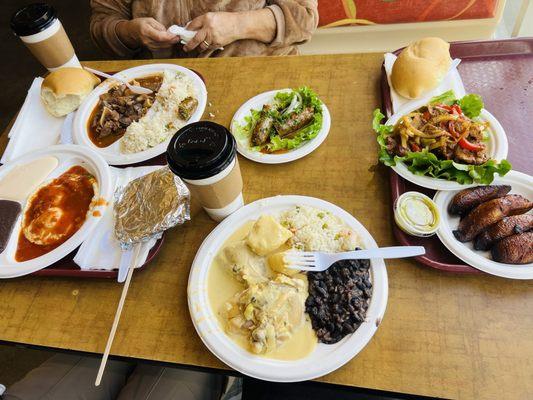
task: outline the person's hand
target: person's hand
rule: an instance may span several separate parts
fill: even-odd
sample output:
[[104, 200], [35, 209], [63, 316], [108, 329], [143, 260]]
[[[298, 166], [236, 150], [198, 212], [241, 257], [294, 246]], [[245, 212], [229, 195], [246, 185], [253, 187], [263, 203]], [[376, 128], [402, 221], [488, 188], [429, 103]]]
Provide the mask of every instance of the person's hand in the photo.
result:
[[198, 47], [202, 51], [220, 48], [241, 38], [238, 27], [239, 23], [238, 13], [226, 12], [210, 12], [195, 18], [186, 26], [186, 30], [197, 31], [196, 35], [182, 48], [188, 52]]
[[227, 45], [237, 40], [248, 39], [252, 39], [265, 43], [269, 43], [274, 39], [276, 31], [276, 22], [272, 11], [264, 7], [263, 9], [239, 12], [210, 12], [195, 18], [185, 28], [192, 31], [197, 31], [196, 35], [182, 48], [188, 52], [198, 47], [201, 51], [218, 49]]
[[141, 18], [137, 18], [119, 23], [116, 28], [118, 36], [129, 48], [144, 47], [151, 51], [169, 48], [180, 41], [180, 37], [168, 32], [164, 26], [153, 18], [149, 17], [145, 17]]

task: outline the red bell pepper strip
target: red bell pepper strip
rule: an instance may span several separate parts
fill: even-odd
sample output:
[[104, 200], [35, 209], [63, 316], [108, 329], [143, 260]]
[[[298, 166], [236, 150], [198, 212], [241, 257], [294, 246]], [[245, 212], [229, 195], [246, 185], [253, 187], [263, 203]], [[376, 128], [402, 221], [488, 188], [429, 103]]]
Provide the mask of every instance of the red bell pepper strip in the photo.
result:
[[462, 115], [462, 111], [461, 107], [457, 104], [450, 106], [443, 104], [441, 104], [438, 106], [444, 109], [453, 114], [460, 115]]
[[419, 152], [421, 149], [416, 143], [412, 142], [409, 144], [412, 151], [415, 152]]
[[482, 145], [477, 145], [470, 142], [464, 138], [461, 138], [458, 143], [461, 148], [471, 151], [479, 151], [483, 149], [485, 147]]
[[454, 104], [451, 108], [452, 108], [452, 112], [458, 115], [462, 115], [463, 113], [461, 108], [458, 104]]

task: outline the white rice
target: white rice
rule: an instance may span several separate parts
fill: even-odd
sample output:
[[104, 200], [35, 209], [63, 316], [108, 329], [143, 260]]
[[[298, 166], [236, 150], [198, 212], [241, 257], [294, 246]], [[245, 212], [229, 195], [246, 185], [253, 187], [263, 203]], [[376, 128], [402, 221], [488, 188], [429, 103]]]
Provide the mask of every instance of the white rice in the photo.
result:
[[280, 223], [284, 226], [292, 231], [294, 235], [291, 239], [293, 248], [303, 251], [314, 251], [335, 252], [350, 251], [355, 249], [358, 245], [359, 240], [355, 232], [348, 227], [342, 220], [328, 212], [307, 206], [298, 206], [290, 210], [282, 213], [280, 217]]
[[181, 72], [166, 69], [163, 73], [163, 82], [156, 96], [156, 100], [152, 106], [142, 118], [128, 126], [125, 134], [120, 142], [121, 153], [135, 153], [143, 151], [156, 146], [166, 140], [179, 129], [185, 125], [186, 121], [179, 118], [178, 111], [178, 106], [185, 98], [190, 97], [198, 98], [193, 82], [190, 78]]

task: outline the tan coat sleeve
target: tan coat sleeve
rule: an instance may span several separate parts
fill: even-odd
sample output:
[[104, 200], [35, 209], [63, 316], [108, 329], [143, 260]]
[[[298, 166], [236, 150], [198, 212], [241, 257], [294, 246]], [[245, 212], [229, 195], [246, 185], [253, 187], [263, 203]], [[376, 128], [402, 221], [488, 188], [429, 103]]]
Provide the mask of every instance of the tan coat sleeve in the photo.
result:
[[91, 36], [95, 44], [103, 51], [109, 54], [121, 57], [130, 57], [136, 53], [139, 49], [131, 49], [121, 42], [116, 32], [116, 26], [119, 22], [131, 19], [131, 0], [91, 0], [90, 3], [92, 11], [90, 26], [90, 30]]
[[270, 0], [267, 7], [273, 12], [277, 25], [276, 35], [271, 45], [273, 47], [282, 47], [301, 44], [309, 40], [316, 29], [318, 25], [318, 4], [317, 0]]

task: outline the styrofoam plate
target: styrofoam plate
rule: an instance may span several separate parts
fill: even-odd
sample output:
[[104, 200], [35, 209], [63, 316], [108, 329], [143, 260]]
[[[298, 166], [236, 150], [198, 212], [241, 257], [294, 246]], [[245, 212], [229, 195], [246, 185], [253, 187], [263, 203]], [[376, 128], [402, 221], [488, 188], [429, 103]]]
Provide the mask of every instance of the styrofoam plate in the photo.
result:
[[271, 154], [267, 154], [252, 150], [250, 147], [249, 138], [240, 138], [235, 135], [235, 124], [245, 125], [245, 117], [250, 115], [252, 109], [261, 110], [264, 104], [272, 102], [275, 96], [278, 92], [289, 91], [292, 89], [283, 89], [266, 92], [258, 95], [250, 99], [241, 106], [234, 115], [231, 124], [231, 131], [234, 135], [237, 141], [237, 149], [240, 154], [249, 159], [260, 163], [273, 164], [285, 163], [299, 159], [309, 154], [321, 145], [326, 138], [329, 132], [331, 123], [331, 117], [328, 109], [324, 103], [322, 103], [322, 113], [323, 117], [321, 129], [316, 137], [306, 142], [301, 146], [283, 153]]
[[[489, 127], [486, 131], [489, 135], [489, 139], [487, 143], [488, 154], [490, 158], [500, 161], [506, 158], [508, 153], [508, 141], [504, 129], [495, 117], [491, 113], [482, 108], [479, 120], [484, 121], [489, 123]], [[467, 185], [452, 181], [425, 176], [416, 175], [409, 171], [406, 165], [402, 163], [397, 163], [396, 166], [391, 167], [395, 172], [403, 178], [419, 186], [435, 190], [458, 190], [480, 185], [476, 183]], [[407, 111], [403, 111], [390, 117], [386, 124], [393, 125], [404, 115], [421, 107], [427, 103], [415, 102]]]
[[220, 223], [204, 241], [198, 251], [191, 267], [188, 286], [188, 299], [189, 311], [197, 333], [210, 351], [226, 364], [246, 375], [265, 380], [280, 382], [294, 382], [317, 378], [333, 371], [345, 364], [361, 351], [374, 335], [385, 313], [388, 295], [388, 282], [385, 264], [382, 259], [371, 259], [371, 280], [373, 284], [373, 292], [365, 320], [355, 332], [336, 344], [330, 345], [319, 343], [311, 354], [301, 359], [292, 361], [282, 361], [255, 355], [238, 346], [224, 332], [217, 320], [215, 313], [211, 308], [208, 297], [208, 273], [213, 259], [229, 237], [241, 226], [251, 220], [255, 220], [262, 214], [266, 213], [276, 215], [297, 205], [305, 205], [331, 212], [342, 220], [359, 235], [362, 248], [376, 248], [377, 244], [368, 231], [351, 215], [337, 206], [323, 200], [302, 196], [277, 196], [256, 201], [243, 207]]
[[15, 167], [49, 155], [58, 159], [58, 165], [38, 187], [45, 185], [63, 173], [71, 167], [78, 164], [94, 175], [98, 183], [94, 199], [101, 199], [106, 201], [100, 201], [91, 208], [84, 223], [77, 232], [60, 246], [46, 254], [28, 261], [18, 262], [14, 259], [27, 199], [22, 202], [22, 211], [16, 223], [6, 248], [0, 255], [0, 278], [13, 278], [29, 274], [44, 268], [63, 258], [78, 247], [87, 237], [100, 220], [101, 217], [93, 215], [93, 212], [98, 210], [100, 215], [104, 214], [106, 203], [110, 201], [113, 194], [113, 190], [109, 167], [101, 156], [86, 147], [74, 145], [57, 145], [21, 156], [0, 167], [0, 179]]
[[[460, 221], [460, 217], [449, 214], [448, 207], [452, 199], [458, 191], [440, 191], [435, 194], [434, 200], [438, 207], [441, 213], [441, 223], [437, 234], [442, 243], [455, 255], [468, 264], [487, 273], [502, 277], [514, 279], [533, 279], [533, 263], [529, 264], [507, 264], [496, 262], [491, 259], [490, 251], [479, 251], [474, 249], [472, 242], [462, 243], [455, 238], [452, 231], [456, 229]], [[519, 194], [529, 199], [533, 199], [533, 177], [526, 174], [515, 171], [511, 171], [503, 177], [496, 177], [493, 184], [504, 184], [511, 185], [512, 189], [510, 193]]]
[[[87, 129], [87, 125], [92, 112], [98, 103], [100, 95], [106, 92], [113, 86], [117, 84], [115, 80], [108, 79], [103, 82], [92, 91], [83, 102], [76, 113], [73, 125], [73, 139], [76, 144], [86, 146], [97, 152], [111, 165], [125, 165], [137, 163], [148, 160], [162, 154], [166, 151], [170, 138], [156, 146], [141, 152], [125, 154], [120, 151], [120, 139], [109, 146], [104, 148], [97, 147], [91, 140]], [[128, 80], [161, 73], [165, 70], [173, 70], [182, 72], [193, 81], [198, 102], [197, 108], [187, 123], [197, 122], [201, 119], [207, 103], [207, 90], [205, 85], [201, 78], [194, 72], [186, 68], [172, 64], [148, 64], [124, 70], [114, 75]]]

